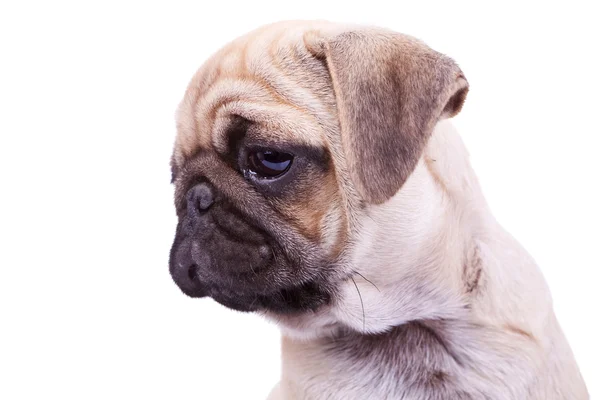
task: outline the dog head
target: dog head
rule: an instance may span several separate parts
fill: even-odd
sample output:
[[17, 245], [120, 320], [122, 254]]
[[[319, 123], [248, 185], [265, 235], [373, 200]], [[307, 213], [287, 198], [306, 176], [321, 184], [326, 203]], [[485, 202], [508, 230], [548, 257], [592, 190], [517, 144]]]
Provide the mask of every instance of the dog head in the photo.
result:
[[[194, 297], [210, 296], [223, 305], [242, 311], [262, 311], [292, 325], [303, 323], [302, 316], [326, 313], [344, 303], [344, 291], [355, 274], [363, 275], [378, 264], [364, 259], [376, 247], [361, 235], [376, 213], [398, 207], [392, 200], [405, 190], [406, 182], [414, 173], [429, 138], [438, 121], [459, 113], [467, 92], [467, 82], [453, 61], [413, 38], [382, 29], [343, 26], [318, 22], [287, 22], [264, 27], [227, 45], [204, 64], [191, 81], [178, 112], [176, 141], [172, 164], [176, 208], [179, 221], [170, 259], [170, 273], [183, 292]], [[418, 183], [405, 191], [418, 190]], [[324, 325], [335, 322], [331, 316]], [[390, 252], [385, 246], [377, 251]]]

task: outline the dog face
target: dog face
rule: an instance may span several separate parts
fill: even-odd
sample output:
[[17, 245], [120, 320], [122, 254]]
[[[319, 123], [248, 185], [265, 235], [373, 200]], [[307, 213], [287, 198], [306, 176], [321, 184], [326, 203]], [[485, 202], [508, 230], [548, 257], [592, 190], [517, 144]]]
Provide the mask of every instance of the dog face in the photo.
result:
[[170, 273], [183, 292], [194, 297], [210, 296], [223, 305], [239, 310], [265, 312], [290, 325], [302, 324], [303, 316], [322, 314], [344, 303], [344, 289], [357, 270], [356, 253], [369, 254], [362, 231], [375, 214], [387, 209], [417, 167], [424, 148], [438, 120], [457, 114], [466, 96], [467, 84], [456, 64], [413, 38], [380, 29], [341, 26], [327, 23], [289, 22], [266, 26], [227, 45], [206, 62], [193, 78], [178, 111], [177, 135], [172, 162], [175, 202], [179, 221], [170, 259]]

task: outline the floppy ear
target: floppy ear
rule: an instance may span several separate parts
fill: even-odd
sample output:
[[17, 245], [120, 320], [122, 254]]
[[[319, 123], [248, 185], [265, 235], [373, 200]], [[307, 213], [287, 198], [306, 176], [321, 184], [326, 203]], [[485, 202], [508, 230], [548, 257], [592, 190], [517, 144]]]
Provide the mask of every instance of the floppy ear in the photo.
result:
[[421, 42], [411, 37], [384, 30], [369, 30], [346, 31], [328, 38], [316, 32], [308, 32], [304, 38], [306, 46], [316, 57], [324, 59], [331, 75], [336, 98], [345, 156], [349, 163], [350, 173], [359, 193], [368, 203], [381, 203], [393, 196], [400, 188], [415, 168], [433, 128], [440, 118], [452, 117], [460, 111], [468, 90], [468, 84], [461, 71], [451, 59], [434, 51]]

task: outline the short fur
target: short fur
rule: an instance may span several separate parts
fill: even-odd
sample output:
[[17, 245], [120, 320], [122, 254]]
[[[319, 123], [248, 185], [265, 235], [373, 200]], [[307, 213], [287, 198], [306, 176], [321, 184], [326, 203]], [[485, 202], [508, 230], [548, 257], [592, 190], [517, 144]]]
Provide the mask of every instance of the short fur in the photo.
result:
[[[567, 342], [554, 315], [549, 291], [537, 266], [524, 249], [497, 223], [486, 204], [462, 141], [447, 119], [460, 112], [469, 85], [456, 63], [413, 38], [377, 28], [297, 21], [268, 25], [230, 43], [211, 58], [193, 78], [178, 111], [178, 132], [172, 161], [179, 225], [171, 254], [170, 271], [183, 291], [193, 296], [209, 296], [231, 308], [262, 313], [282, 327], [282, 377], [269, 399], [588, 399], [587, 391]], [[280, 178], [264, 182], [243, 167], [249, 151], [256, 146], [280, 149], [296, 155], [290, 171]]]

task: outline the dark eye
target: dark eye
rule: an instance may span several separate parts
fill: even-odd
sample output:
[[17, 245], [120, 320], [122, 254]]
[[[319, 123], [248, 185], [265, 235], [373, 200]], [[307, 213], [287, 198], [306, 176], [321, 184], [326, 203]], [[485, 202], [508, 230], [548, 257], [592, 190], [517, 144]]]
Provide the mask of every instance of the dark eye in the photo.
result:
[[293, 155], [286, 153], [269, 150], [262, 151], [253, 151], [248, 154], [248, 167], [250, 172], [264, 178], [274, 178], [284, 174], [290, 168], [293, 159]]

